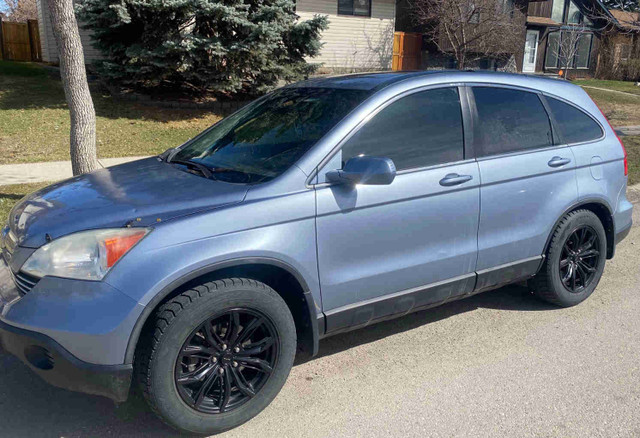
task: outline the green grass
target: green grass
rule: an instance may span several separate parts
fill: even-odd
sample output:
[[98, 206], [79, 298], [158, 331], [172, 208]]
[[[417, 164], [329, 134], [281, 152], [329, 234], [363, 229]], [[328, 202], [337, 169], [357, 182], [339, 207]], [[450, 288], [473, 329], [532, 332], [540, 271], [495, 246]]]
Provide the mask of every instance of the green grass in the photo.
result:
[[629, 174], [628, 185], [640, 184], [640, 136], [626, 136], [621, 138], [625, 146], [628, 156]]
[[30, 184], [21, 184], [4, 186], [0, 186], [0, 225], [6, 223], [11, 208], [21, 199], [28, 194], [50, 184], [51, 183], [32, 183]]
[[640, 87], [636, 86], [634, 82], [626, 81], [601, 80], [593, 79], [582, 79], [573, 81], [576, 85], [585, 86], [596, 87], [625, 92], [633, 94], [640, 95]]
[[585, 90], [597, 104], [604, 113], [613, 126], [619, 126], [640, 125], [640, 94], [639, 97], [607, 91], [585, 88]]
[[[69, 160], [69, 114], [60, 80], [52, 77], [48, 71], [36, 64], [0, 61], [0, 152], [0, 164], [65, 160]], [[153, 155], [180, 144], [220, 119], [220, 115], [206, 110], [159, 108], [114, 100], [110, 95], [93, 90], [92, 94], [97, 116], [97, 138], [98, 156], [102, 158], [111, 157]]]

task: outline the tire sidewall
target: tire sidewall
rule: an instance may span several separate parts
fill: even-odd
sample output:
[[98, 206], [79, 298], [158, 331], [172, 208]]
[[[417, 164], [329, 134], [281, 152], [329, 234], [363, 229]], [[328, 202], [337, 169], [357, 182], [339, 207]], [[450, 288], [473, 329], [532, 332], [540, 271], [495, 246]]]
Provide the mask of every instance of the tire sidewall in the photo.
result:
[[[294, 322], [286, 303], [271, 288], [260, 291], [239, 287], [232, 290], [219, 291], [201, 299], [181, 311], [166, 329], [152, 359], [150, 370], [151, 396], [155, 406], [167, 422], [177, 428], [203, 434], [227, 430], [238, 426], [249, 420], [266, 408], [277, 395], [287, 379], [295, 357], [296, 345], [296, 334]], [[187, 338], [196, 328], [213, 315], [237, 307], [255, 310], [263, 314], [271, 320], [279, 338], [278, 354], [273, 372], [268, 380], [256, 395], [241, 406], [227, 413], [209, 414], [198, 412], [187, 405], [182, 399], [176, 387], [174, 377], [175, 367], [179, 352]]]
[[[563, 305], [570, 306], [578, 304], [588, 298], [593, 292], [597, 286], [603, 273], [606, 260], [606, 252], [607, 244], [605, 231], [599, 219], [593, 213], [586, 211], [579, 212], [568, 221], [562, 225], [554, 239], [554, 241], [548, 255], [547, 268], [553, 287], [559, 299]], [[587, 288], [578, 293], [573, 293], [566, 289], [561, 279], [559, 262], [564, 244], [570, 235], [579, 228], [586, 225], [594, 229], [600, 242], [600, 253], [596, 270], [595, 276]]]

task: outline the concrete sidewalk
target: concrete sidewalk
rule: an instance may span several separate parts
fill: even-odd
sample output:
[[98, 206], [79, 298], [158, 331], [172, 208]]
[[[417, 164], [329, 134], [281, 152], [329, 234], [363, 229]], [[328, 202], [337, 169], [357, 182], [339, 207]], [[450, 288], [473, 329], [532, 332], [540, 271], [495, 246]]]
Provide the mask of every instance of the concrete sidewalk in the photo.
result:
[[592, 86], [581, 85], [582, 88], [595, 89], [595, 90], [604, 91], [621, 94], [638, 98], [640, 98], [640, 95], [623, 91], [608, 89], [609, 88], [604, 88]]
[[[70, 161], [56, 161], [54, 162], [43, 162], [5, 165], [0, 165], [0, 186], [16, 184], [44, 182], [53, 182], [73, 177]], [[144, 158], [147, 157], [122, 157], [118, 158], [107, 158], [98, 160], [101, 166], [106, 168], [112, 166]]]
[[637, 126], [626, 126], [618, 127], [614, 128], [616, 133], [620, 136], [631, 136], [640, 135], [640, 125], [635, 125]]

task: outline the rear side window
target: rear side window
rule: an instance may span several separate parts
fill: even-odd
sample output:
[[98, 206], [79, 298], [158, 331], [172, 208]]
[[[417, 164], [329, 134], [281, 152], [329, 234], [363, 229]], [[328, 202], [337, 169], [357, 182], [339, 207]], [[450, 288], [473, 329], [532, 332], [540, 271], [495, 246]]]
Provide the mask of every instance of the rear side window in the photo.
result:
[[385, 157], [391, 158], [398, 170], [423, 167], [463, 160], [463, 127], [459, 95], [457, 88], [442, 88], [415, 93], [400, 99], [383, 109], [362, 127], [342, 148], [342, 158], [343, 164], [352, 157], [363, 155]]
[[589, 116], [582, 111], [573, 106], [553, 98], [546, 97], [548, 105], [553, 115], [563, 140], [566, 143], [576, 143], [599, 139], [603, 134], [602, 127]]
[[478, 115], [477, 133], [478, 141], [478, 156], [487, 156], [552, 146], [552, 134], [550, 120], [537, 94], [517, 90], [493, 87], [474, 87], [473, 91]]

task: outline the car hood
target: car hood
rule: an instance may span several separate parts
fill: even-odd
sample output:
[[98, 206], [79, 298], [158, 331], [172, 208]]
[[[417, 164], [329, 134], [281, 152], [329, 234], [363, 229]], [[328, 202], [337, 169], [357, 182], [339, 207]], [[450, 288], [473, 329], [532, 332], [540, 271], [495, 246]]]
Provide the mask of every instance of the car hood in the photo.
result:
[[154, 157], [100, 170], [51, 185], [28, 196], [12, 209], [9, 219], [9, 226], [19, 246], [37, 248], [49, 240], [81, 230], [111, 227], [136, 226], [146, 226], [200, 211], [240, 202], [245, 198], [248, 186], [214, 181], [183, 171]]

